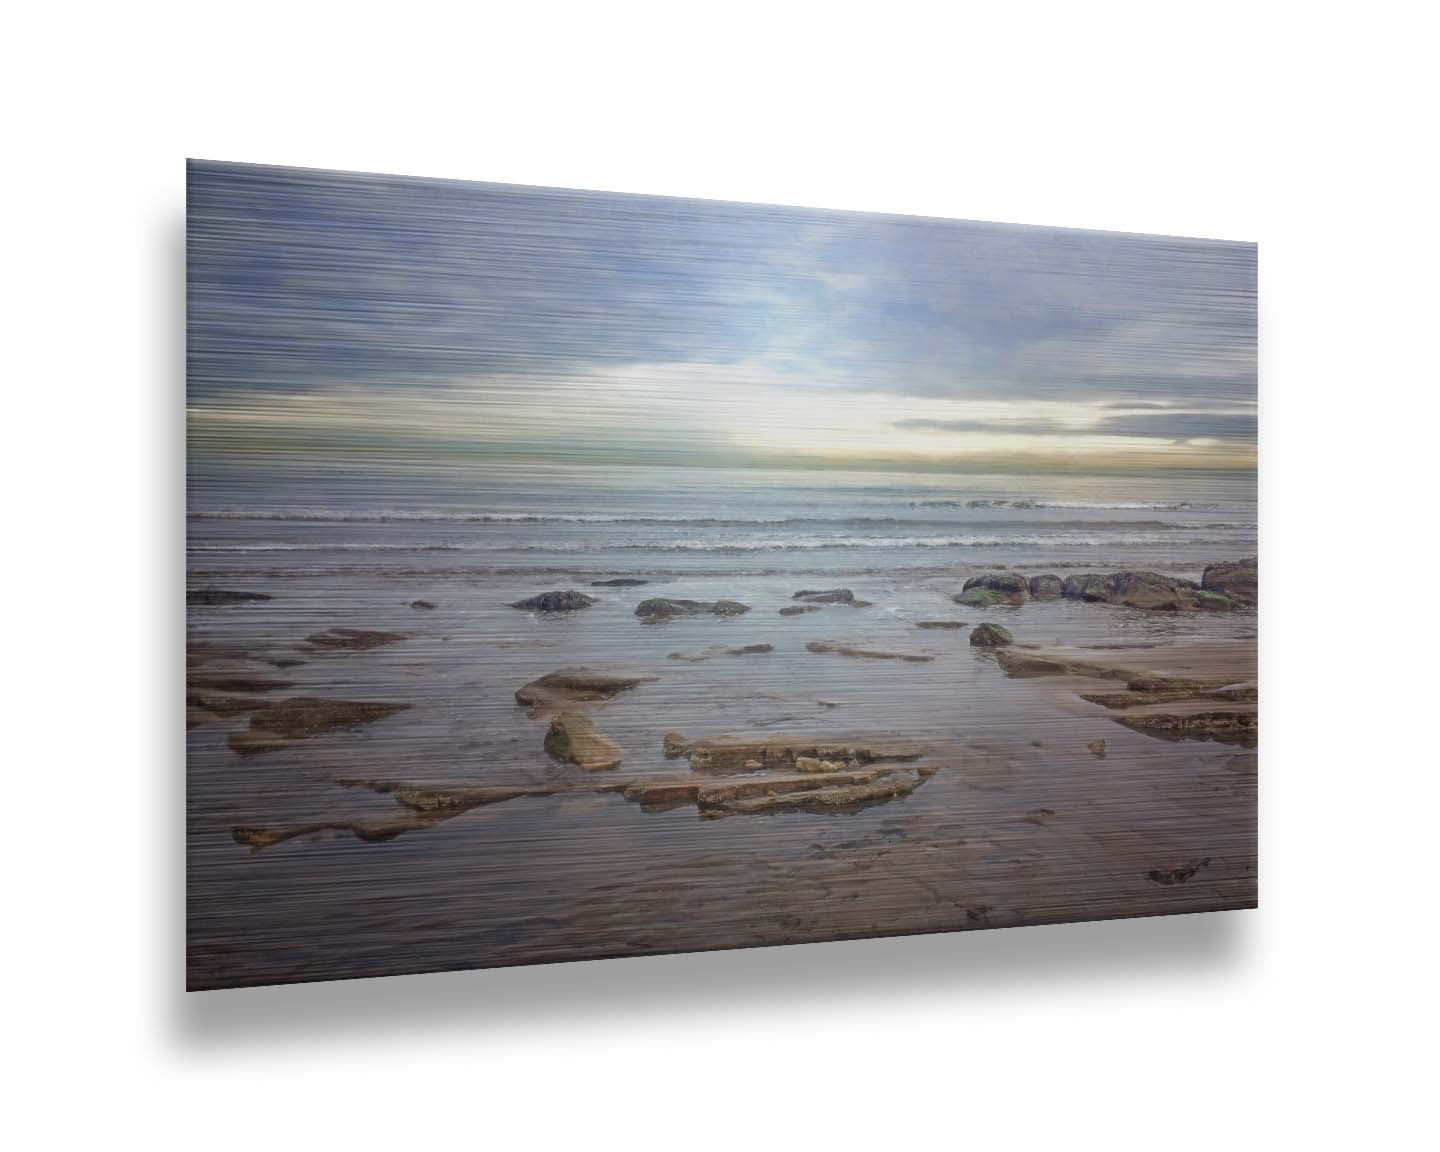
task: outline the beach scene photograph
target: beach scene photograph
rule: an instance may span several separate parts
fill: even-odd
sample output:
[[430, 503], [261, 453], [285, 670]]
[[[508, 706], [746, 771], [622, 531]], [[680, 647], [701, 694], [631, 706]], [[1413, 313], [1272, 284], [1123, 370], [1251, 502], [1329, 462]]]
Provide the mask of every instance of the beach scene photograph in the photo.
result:
[[1257, 904], [1257, 250], [1245, 243], [194, 161], [186, 169], [186, 970], [194, 990], [1249, 908]]

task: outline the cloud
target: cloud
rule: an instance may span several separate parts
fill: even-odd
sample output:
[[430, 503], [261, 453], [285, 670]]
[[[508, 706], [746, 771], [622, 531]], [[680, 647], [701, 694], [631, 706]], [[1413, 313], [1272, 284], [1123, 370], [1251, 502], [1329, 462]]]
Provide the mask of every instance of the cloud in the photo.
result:
[[[732, 443], [751, 438], [810, 441], [820, 450], [859, 451], [865, 435], [874, 443], [956, 444], [956, 436], [1090, 436], [1236, 441], [1255, 436], [1255, 250], [1251, 245], [195, 162], [188, 178], [188, 391], [194, 426], [254, 440], [288, 420], [310, 429], [349, 427], [346, 414], [380, 410], [406, 428], [405, 405], [439, 419], [436, 437], [462, 430], [486, 443], [527, 444], [566, 428], [627, 442]], [[543, 404], [549, 432], [522, 411]]]

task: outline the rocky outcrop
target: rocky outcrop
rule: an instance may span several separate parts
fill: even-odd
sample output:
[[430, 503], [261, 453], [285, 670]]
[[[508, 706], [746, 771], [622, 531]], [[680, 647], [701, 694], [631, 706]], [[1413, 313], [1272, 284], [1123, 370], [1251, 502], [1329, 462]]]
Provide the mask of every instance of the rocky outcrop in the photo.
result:
[[1106, 756], [1106, 749], [1107, 747], [1105, 739], [1096, 739], [1088, 742], [1087, 747], [1094, 757], [1102, 759]]
[[1030, 596], [1029, 583], [1025, 577], [1011, 573], [991, 573], [970, 578], [963, 584], [961, 596], [956, 597], [957, 602], [982, 607], [997, 603], [1017, 605], [1023, 604]]
[[547, 674], [522, 686], [515, 693], [516, 702], [536, 710], [544, 708], [561, 708], [577, 703], [605, 700], [641, 684], [656, 681], [655, 675], [606, 672], [581, 667], [561, 669]]
[[790, 605], [779, 609], [779, 616], [793, 616], [813, 612], [820, 611], [820, 606], [812, 604]]
[[347, 787], [363, 787], [380, 794], [389, 795], [400, 805], [418, 812], [459, 812], [525, 797], [548, 796], [557, 793], [557, 788], [532, 786], [434, 787], [380, 778], [337, 777], [335, 783]]
[[[695, 804], [703, 811], [721, 808], [738, 800], [824, 790], [867, 784], [894, 775], [902, 769], [895, 765], [877, 765], [870, 767], [841, 770], [826, 774], [787, 772], [758, 773], [714, 778], [702, 778], [693, 776], [648, 778], [624, 782], [618, 787], [625, 799], [653, 810]], [[915, 780], [930, 776], [933, 772], [916, 773]]]
[[856, 811], [875, 803], [909, 796], [923, 780], [918, 777], [905, 776], [888, 778], [864, 784], [854, 784], [824, 788], [780, 792], [768, 795], [713, 802], [702, 807], [702, 815], [753, 814], [784, 811]]
[[549, 591], [509, 604], [513, 608], [542, 613], [569, 612], [586, 608], [598, 602], [595, 598], [572, 589]]
[[1171, 740], [1194, 739], [1253, 746], [1258, 740], [1258, 715], [1254, 710], [1238, 709], [1194, 712], [1122, 714], [1111, 717], [1117, 722], [1138, 732]]
[[436, 605], [431, 601], [420, 599], [410, 602], [410, 608], [418, 610], [423, 610], [427, 611], [436, 609]]
[[906, 761], [918, 759], [924, 750], [914, 742], [895, 737], [867, 738], [766, 737], [748, 738], [721, 737], [692, 743], [689, 747], [690, 766], [693, 772], [712, 774], [738, 772], [751, 760], [766, 770], [795, 770], [797, 758], [803, 757], [849, 764], [853, 761], [863, 766], [879, 761]]
[[268, 594], [222, 589], [211, 586], [198, 589], [188, 589], [186, 595], [186, 605], [214, 606], [231, 605], [243, 603], [268, 601], [273, 598]]
[[804, 773], [835, 773], [846, 769], [848, 765], [846, 761], [838, 760], [827, 760], [805, 756], [797, 756], [794, 763], [796, 771]]
[[1028, 583], [1030, 598], [1038, 600], [1052, 600], [1062, 597], [1063, 582], [1058, 575], [1043, 574], [1030, 577]]
[[1001, 626], [987, 622], [976, 626], [970, 634], [969, 641], [972, 646], [985, 647], [1002, 647], [1013, 643], [1013, 636], [1008, 630]]
[[361, 651], [376, 648], [407, 639], [407, 634], [385, 631], [342, 628], [333, 628], [306, 636], [305, 642], [315, 648], [328, 650]]
[[243, 757], [283, 749], [292, 741], [338, 731], [352, 730], [412, 707], [402, 703], [295, 697], [264, 705], [252, 712], [247, 730], [229, 734], [229, 746]]
[[1068, 598], [1153, 611], [1224, 611], [1237, 606], [1229, 597], [1203, 589], [1192, 581], [1145, 571], [1125, 571], [1111, 574], [1084, 574], [1067, 577], [1062, 583], [1062, 595]]
[[1219, 562], [1206, 567], [1202, 573], [1201, 586], [1205, 591], [1226, 596], [1232, 600], [1251, 605], [1258, 604], [1258, 556], [1234, 562]]
[[967, 622], [948, 620], [929, 620], [916, 622], [916, 627], [926, 630], [959, 630], [969, 626]]
[[662, 737], [662, 745], [664, 756], [668, 759], [674, 759], [689, 755], [690, 744], [681, 733], [672, 730], [664, 733]]
[[642, 586], [648, 584], [649, 580], [641, 578], [625, 577], [607, 579], [591, 581], [591, 586], [600, 587], [629, 587]]
[[832, 654], [861, 659], [894, 660], [917, 663], [922, 662], [931, 662], [936, 658], [932, 655], [863, 648], [844, 645], [839, 645], [818, 641], [811, 641], [806, 644], [807, 651], [818, 654]]
[[238, 843], [256, 850], [270, 847], [288, 840], [325, 831], [347, 832], [364, 841], [373, 843], [388, 841], [406, 832], [430, 827], [459, 813], [445, 812], [428, 814], [417, 813], [380, 821], [341, 821], [315, 822], [270, 828], [240, 825], [231, 828], [232, 838]]
[[733, 616], [750, 611], [749, 606], [732, 600], [720, 600], [712, 602], [667, 598], [653, 598], [643, 601], [635, 610], [635, 615], [647, 623], [662, 622], [676, 617], [702, 615]]
[[816, 605], [829, 604], [845, 604], [856, 608], [871, 606], [871, 602], [856, 598], [853, 592], [847, 587], [827, 590], [804, 590], [794, 593], [792, 598]]
[[574, 764], [587, 771], [609, 770], [619, 766], [624, 752], [617, 743], [607, 736], [583, 713], [562, 712], [552, 719], [544, 743], [545, 750], [556, 759]]

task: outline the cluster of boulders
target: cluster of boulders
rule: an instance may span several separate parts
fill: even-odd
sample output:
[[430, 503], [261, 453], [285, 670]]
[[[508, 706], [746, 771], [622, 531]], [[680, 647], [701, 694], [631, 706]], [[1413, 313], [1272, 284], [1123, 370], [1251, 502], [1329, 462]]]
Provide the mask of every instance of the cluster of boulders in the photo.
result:
[[1027, 577], [1014, 573], [991, 573], [972, 577], [965, 582], [961, 593], [953, 597], [956, 602], [970, 607], [1017, 606], [1031, 600], [1070, 599], [1158, 611], [1224, 611], [1258, 603], [1258, 575], [1257, 558], [1213, 564], [1205, 569], [1200, 582], [1146, 571], [1132, 570], [1106, 574], [1093, 573], [1077, 574], [1062, 579], [1052, 573]]

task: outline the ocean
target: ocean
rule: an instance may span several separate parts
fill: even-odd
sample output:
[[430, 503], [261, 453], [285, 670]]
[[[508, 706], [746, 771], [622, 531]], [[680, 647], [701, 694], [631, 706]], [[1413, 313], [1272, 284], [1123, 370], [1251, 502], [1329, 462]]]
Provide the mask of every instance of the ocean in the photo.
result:
[[[1207, 564], [1256, 554], [1255, 476], [1232, 472], [985, 475], [613, 465], [583, 460], [336, 464], [220, 456], [191, 464], [186, 583], [265, 594], [270, 600], [189, 608], [190, 667], [267, 671], [287, 694], [410, 704], [379, 723], [299, 741], [267, 755], [240, 757], [226, 742], [245, 714], [224, 715], [188, 730], [189, 971], [192, 987], [210, 987], [1245, 906], [1255, 901], [1254, 751], [1207, 741], [1167, 741], [1131, 730], [1047, 679], [1011, 680], [961, 630], [918, 629], [919, 621], [1002, 622], [1021, 644], [1144, 651], [1255, 644], [1255, 612], [1151, 613], [1062, 599], [974, 610], [951, 600], [969, 576], [991, 571], [1068, 574], [1140, 568], [1197, 580]], [[663, 757], [661, 736], [897, 734], [923, 743], [938, 772], [911, 795], [853, 812], [791, 812], [702, 820], [693, 806], [648, 812], [543, 751], [546, 724], [515, 703], [515, 689], [544, 673], [573, 666], [634, 671], [657, 679], [594, 706], [593, 717], [624, 750], [623, 777], [673, 775], [686, 765]], [[256, 850], [237, 842], [232, 829], [385, 819], [397, 810], [392, 796], [343, 782], [359, 779], [452, 786], [535, 786], [558, 794], [518, 798], [374, 843], [332, 827]], [[643, 623], [634, 608], [650, 596], [743, 602], [746, 614]], [[405, 638], [364, 652], [319, 650], [305, 638], [332, 627], [391, 631]], [[538, 592], [573, 588], [597, 599], [583, 611], [544, 615], [509, 606]], [[781, 616], [799, 590], [841, 588], [870, 603]], [[1155, 884], [1148, 873], [1204, 858], [1204, 876], [1183, 885]], [[836, 646], [914, 659], [851, 658]], [[646, 585], [595, 586], [621, 576]]]

